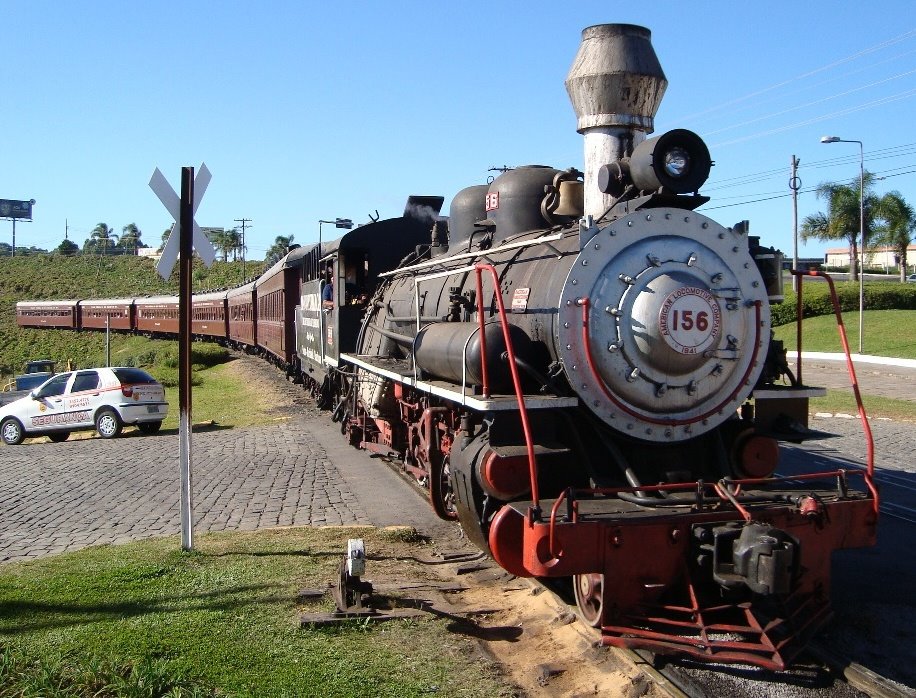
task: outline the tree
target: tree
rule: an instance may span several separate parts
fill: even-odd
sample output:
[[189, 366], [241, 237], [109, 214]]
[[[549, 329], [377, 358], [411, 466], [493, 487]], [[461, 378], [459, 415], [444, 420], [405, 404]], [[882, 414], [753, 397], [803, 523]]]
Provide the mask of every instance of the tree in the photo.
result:
[[101, 254], [104, 254], [107, 247], [117, 244], [118, 237], [106, 223], [100, 221], [90, 233], [90, 239], [85, 247], [94, 249], [101, 248]]
[[233, 228], [228, 230], [223, 229], [218, 231], [212, 236], [211, 241], [218, 252], [222, 254], [223, 261], [227, 263], [229, 254], [234, 251], [240, 238], [237, 229]]
[[76, 254], [79, 250], [79, 246], [75, 243], [66, 238], [64, 241], [62, 241], [55, 251], [62, 255], [71, 256]]
[[140, 240], [142, 233], [135, 223], [129, 223], [122, 228], [122, 233], [119, 245], [125, 250], [130, 249], [135, 256], [140, 245]]
[[907, 269], [907, 248], [912, 241], [916, 227], [916, 213], [911, 205], [907, 203], [899, 192], [893, 191], [883, 196], [878, 200], [876, 208], [876, 215], [880, 222], [877, 236], [880, 242], [892, 248], [899, 261], [900, 277], [901, 282], [905, 281]]
[[[827, 213], [821, 212], [804, 217], [800, 233], [803, 241], [813, 238], [823, 241], [846, 240], [849, 244], [852, 278], [857, 281], [859, 272], [858, 239], [860, 232], [860, 199], [859, 178], [849, 185], [830, 183], [821, 183], [816, 191], [818, 197], [827, 200]], [[866, 248], [875, 231], [875, 211], [878, 201], [869, 189], [874, 180], [874, 175], [867, 172], [864, 175], [864, 233]]]
[[294, 234], [289, 236], [277, 236], [272, 246], [266, 251], [265, 263], [268, 267], [274, 264], [287, 254], [294, 238]]
[[244, 247], [241, 235], [236, 227], [225, 232], [226, 237], [224, 242], [227, 252], [231, 252], [233, 256], [233, 261], [237, 261], [240, 254], [244, 254]]
[[161, 236], [161, 243], [158, 249], [160, 253], [164, 248], [167, 241], [172, 231], [172, 227], [170, 227], [165, 229]]

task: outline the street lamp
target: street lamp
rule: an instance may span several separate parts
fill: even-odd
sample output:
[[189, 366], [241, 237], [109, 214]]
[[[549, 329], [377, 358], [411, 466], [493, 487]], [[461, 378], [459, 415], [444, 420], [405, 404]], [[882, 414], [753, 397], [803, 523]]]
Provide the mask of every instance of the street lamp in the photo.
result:
[[[316, 264], [320, 261], [322, 254], [321, 246], [322, 244], [322, 224], [330, 224], [339, 229], [352, 229], [353, 224], [351, 219], [340, 218], [336, 218], [333, 220], [319, 220], [319, 237]], [[316, 277], [320, 270], [316, 268]]]
[[859, 294], [859, 354], [863, 354], [864, 303], [864, 282], [865, 248], [864, 211], [864, 154], [862, 140], [849, 140], [834, 136], [824, 136], [820, 138], [820, 143], [834, 143], [839, 142], [858, 143], [860, 151], [860, 245]]

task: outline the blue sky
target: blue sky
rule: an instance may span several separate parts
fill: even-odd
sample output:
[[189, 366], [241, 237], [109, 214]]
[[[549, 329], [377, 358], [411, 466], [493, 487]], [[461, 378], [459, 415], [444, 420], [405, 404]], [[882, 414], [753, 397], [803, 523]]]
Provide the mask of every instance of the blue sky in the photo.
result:
[[[249, 218], [248, 258], [261, 258], [277, 235], [293, 235], [297, 243], [317, 240], [319, 219], [401, 215], [408, 194], [444, 195], [447, 203], [463, 187], [485, 182], [491, 166], [534, 164], [582, 167], [582, 143], [563, 83], [585, 26], [621, 21], [647, 26], [670, 85], [656, 117], [656, 134], [675, 128], [691, 128], [707, 141], [716, 164], [702, 192], [714, 198], [700, 210], [726, 225], [749, 218], [752, 234], [792, 255], [792, 210], [788, 184], [791, 155], [801, 159], [799, 217], [825, 208], [811, 190], [823, 181], [852, 181], [858, 177], [858, 145], [818, 143], [823, 134], [864, 141], [865, 168], [879, 175], [876, 192], [897, 190], [916, 205], [916, 133], [911, 129], [916, 101], [916, 4], [902, 0], [849, 3], [835, 1], [649, 3], [569, 2], [307, 2], [66, 2], [0, 0], [2, 87], [0, 91], [0, 198], [36, 200], [33, 223], [17, 223], [17, 245], [55, 248], [66, 234], [80, 246], [100, 220], [116, 230], [135, 222], [153, 246], [172, 221], [147, 184], [157, 166], [178, 190], [181, 166], [206, 164], [214, 176], [196, 217], [200, 225], [232, 227], [234, 219]], [[802, 256], [820, 256], [827, 245], [814, 242], [801, 248]], [[0, 220], [0, 240], [10, 241], [12, 223]]]

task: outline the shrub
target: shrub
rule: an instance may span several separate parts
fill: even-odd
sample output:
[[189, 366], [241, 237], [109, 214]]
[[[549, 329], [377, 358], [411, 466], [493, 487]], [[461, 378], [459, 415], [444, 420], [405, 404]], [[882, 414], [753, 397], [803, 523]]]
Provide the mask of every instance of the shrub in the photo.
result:
[[[871, 282], [864, 285], [864, 306], [866, 310], [916, 310], [916, 284], [905, 284], [881, 282]], [[827, 283], [807, 280], [803, 283], [802, 306], [802, 318], [834, 314], [834, 310]], [[773, 327], [796, 322], [797, 316], [797, 297], [789, 285], [786, 290], [784, 302], [771, 308], [771, 315]], [[835, 284], [840, 308], [843, 313], [857, 312], [859, 308], [859, 285], [855, 282], [841, 282]]]

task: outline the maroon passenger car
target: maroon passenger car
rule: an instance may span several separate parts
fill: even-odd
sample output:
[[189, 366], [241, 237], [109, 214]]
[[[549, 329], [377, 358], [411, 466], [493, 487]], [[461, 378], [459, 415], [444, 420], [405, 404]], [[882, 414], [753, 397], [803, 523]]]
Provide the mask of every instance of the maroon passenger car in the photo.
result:
[[107, 329], [129, 331], [133, 329], [134, 303], [133, 297], [123, 299], [104, 299], [84, 300], [79, 302], [79, 326], [84, 329]]
[[257, 342], [259, 346], [273, 362], [286, 369], [296, 366], [296, 349], [294, 315], [295, 307], [299, 304], [301, 279], [300, 264], [302, 253], [297, 249], [287, 254], [256, 281], [255, 292], [257, 307]]
[[77, 311], [78, 301], [21, 301], [16, 304], [17, 325], [21, 327], [50, 327], [72, 329], [78, 329], [78, 315]]
[[256, 313], [254, 281], [240, 287], [230, 290], [227, 295], [228, 335], [231, 342], [238, 347], [254, 349], [257, 337], [255, 329]]
[[207, 339], [225, 340], [229, 336], [228, 319], [226, 304], [227, 291], [192, 295], [192, 334]]
[[153, 334], [166, 333], [175, 335], [179, 334], [179, 305], [177, 296], [156, 296], [152, 297], [135, 299], [135, 329], [139, 332], [144, 332]]

